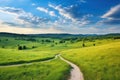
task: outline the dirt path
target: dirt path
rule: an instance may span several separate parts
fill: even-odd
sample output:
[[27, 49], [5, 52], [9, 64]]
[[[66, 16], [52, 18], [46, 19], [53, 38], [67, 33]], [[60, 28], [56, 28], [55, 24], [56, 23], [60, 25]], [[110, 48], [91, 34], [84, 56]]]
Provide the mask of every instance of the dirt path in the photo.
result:
[[71, 75], [69, 79], [70, 80], [84, 80], [84, 79], [83, 75], [78, 66], [69, 61], [65, 59], [59, 55], [60, 59], [64, 61], [70, 65], [73, 69], [71, 71], [70, 75]]
[[62, 57], [58, 54], [59, 55], [57, 55], [52, 59], [44, 61], [38, 62], [29, 63], [17, 64], [12, 65], [0, 66], [0, 68], [7, 67], [13, 67], [17, 66], [30, 65], [35, 63], [48, 62], [54, 59], [57, 59], [58, 57], [62, 60], [69, 64], [73, 69], [71, 69], [70, 78], [67, 80], [84, 80], [83, 75], [78, 66], [67, 60]]

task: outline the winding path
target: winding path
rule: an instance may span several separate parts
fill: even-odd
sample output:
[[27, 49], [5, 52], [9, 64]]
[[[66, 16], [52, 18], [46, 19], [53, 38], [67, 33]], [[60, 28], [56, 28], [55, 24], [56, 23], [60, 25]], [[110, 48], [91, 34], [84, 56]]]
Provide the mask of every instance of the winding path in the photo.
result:
[[59, 58], [69, 64], [73, 69], [71, 71], [70, 75], [71, 75], [69, 79], [70, 80], [84, 80], [84, 79], [83, 75], [78, 66], [71, 62], [65, 59], [59, 55], [57, 56], [61, 57]]
[[[60, 54], [56, 55], [53, 59], [42, 61], [40, 62], [46, 62], [50, 61], [59, 57], [59, 58], [69, 64], [72, 68], [70, 74], [70, 78], [67, 80], [84, 80], [84, 79], [83, 75], [78, 66], [71, 62], [67, 60], [60, 56]], [[34, 62], [32, 63], [28, 63], [18, 64], [10, 65], [0, 66], [1, 67], [10, 67], [19, 66], [26, 65], [30, 65], [34, 63], [36, 62]], [[38, 62], [37, 61], [37, 63], [38, 63]]]

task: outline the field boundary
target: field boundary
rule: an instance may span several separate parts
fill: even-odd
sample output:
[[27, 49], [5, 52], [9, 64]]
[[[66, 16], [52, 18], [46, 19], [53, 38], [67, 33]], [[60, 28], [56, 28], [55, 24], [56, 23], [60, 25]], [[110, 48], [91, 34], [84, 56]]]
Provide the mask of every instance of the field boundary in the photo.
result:
[[33, 60], [27, 61], [18, 61], [14, 62], [2, 63], [1, 62], [0, 67], [6, 66], [10, 66], [19, 65], [31, 63], [35, 62], [39, 62], [48, 61], [55, 58], [55, 56], [53, 57], [48, 57], [40, 59]]

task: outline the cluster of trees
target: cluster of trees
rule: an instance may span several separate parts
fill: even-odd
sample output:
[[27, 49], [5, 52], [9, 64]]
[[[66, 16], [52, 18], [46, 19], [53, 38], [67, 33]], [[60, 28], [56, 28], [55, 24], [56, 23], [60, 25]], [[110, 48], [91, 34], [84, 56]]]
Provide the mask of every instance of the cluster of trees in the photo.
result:
[[25, 46], [18, 46], [18, 50], [24, 50], [28, 48], [24, 45]]
[[[4, 40], [2, 41], [8, 41], [10, 39], [6, 39]], [[0, 43], [2, 40], [2, 39], [0, 39]]]
[[114, 39], [120, 39], [120, 37], [114, 37]]
[[60, 40], [59, 43], [65, 43], [67, 41], [63, 40]]
[[51, 42], [54, 43], [54, 40], [51, 40], [47, 39], [45, 40], [41, 40], [42, 43], [46, 42], [49, 43]]
[[[23, 50], [28, 49], [28, 47], [24, 45], [25, 46], [22, 46], [18, 45], [18, 50]], [[36, 46], [32, 46], [32, 48], [36, 48]]]
[[36, 42], [38, 40], [31, 38], [15, 38], [15, 40], [20, 40], [29, 41]]
[[[85, 42], [84, 44], [83, 42], [82, 47], [86, 47]], [[93, 46], [96, 46], [95, 42], [94, 44], [93, 42]]]

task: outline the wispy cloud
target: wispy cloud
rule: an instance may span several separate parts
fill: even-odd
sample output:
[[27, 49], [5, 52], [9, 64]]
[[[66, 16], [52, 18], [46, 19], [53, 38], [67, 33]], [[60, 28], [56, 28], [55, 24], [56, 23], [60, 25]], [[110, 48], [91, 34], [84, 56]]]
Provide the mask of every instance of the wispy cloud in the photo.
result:
[[[119, 29], [120, 21], [120, 5], [118, 0], [116, 0], [108, 1], [104, 0], [99, 6], [100, 0], [97, 0], [93, 2], [86, 0], [41, 0], [43, 1], [39, 0], [35, 1], [36, 0], [30, 1], [32, 0], [1, 0], [0, 3], [1, 3], [0, 8], [0, 20], [2, 21], [0, 24], [0, 32], [3, 31], [18, 32], [23, 31], [20, 33], [52, 33], [56, 32], [75, 33], [99, 33], [118, 32], [120, 28]], [[98, 21], [103, 24], [97, 24]], [[15, 3], [20, 3], [16, 5]], [[111, 2], [110, 3], [110, 4], [107, 3]], [[111, 9], [108, 8], [112, 7], [111, 8]], [[115, 5], [117, 6], [112, 6]], [[14, 7], [9, 7], [12, 6]]]
[[32, 6], [35, 6], [37, 4], [33, 3], [32, 2]]
[[0, 32], [13, 32], [11, 33], [15, 32], [13, 33], [27, 34], [34, 34], [47, 33], [62, 33], [62, 31], [58, 30], [57, 30], [54, 28], [53, 27], [47, 28], [44, 29], [43, 27], [43, 29], [41, 28], [27, 27], [20, 27], [16, 25], [17, 26], [9, 26], [12, 25], [12, 23], [7, 23], [9, 24], [11, 25], [4, 24], [2, 23], [4, 22], [0, 21]]
[[[61, 17], [64, 17], [66, 19], [62, 19], [67, 22], [68, 22], [69, 20], [72, 25], [72, 23], [75, 24], [76, 22], [77, 25], [82, 26], [83, 26], [89, 23], [90, 21], [89, 22], [89, 17], [93, 17], [92, 16], [91, 14], [87, 14], [83, 15], [80, 13], [76, 11], [78, 11], [77, 8], [78, 10], [78, 5], [72, 5], [67, 7], [63, 7], [60, 5], [56, 6], [51, 4], [48, 4], [48, 6], [56, 10], [57, 10]], [[70, 20], [71, 20], [72, 21], [70, 21]]]
[[48, 5], [48, 6], [58, 11], [60, 15], [68, 19], [71, 19], [72, 21], [76, 21], [75, 20], [69, 12], [66, 11], [68, 10], [66, 10], [59, 5], [57, 6], [55, 6], [51, 4]]
[[35, 8], [40, 11], [44, 12], [50, 15], [51, 16], [56, 16], [54, 11], [50, 11], [46, 8], [40, 7]]
[[49, 12], [48, 9], [46, 9], [42, 7], [37, 7], [36, 9], [43, 12], [48, 13]]
[[101, 17], [108, 20], [106, 20], [101, 21], [102, 23], [109, 24], [120, 24], [120, 4], [117, 5], [113, 7], [106, 13]]
[[49, 21], [49, 20], [45, 18], [41, 18], [37, 16], [35, 16], [28, 12], [26, 12], [23, 10], [18, 8], [8, 7], [0, 7], [0, 12], [2, 12], [7, 13], [11, 15], [15, 15], [15, 18], [21, 22], [21, 23], [25, 24], [27, 24], [25, 23], [34, 25], [42, 23]]
[[86, 0], [78, 0], [82, 3], [86, 3]]

